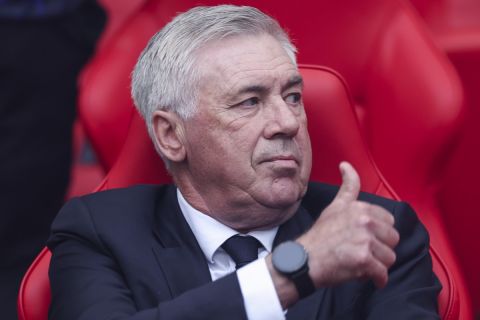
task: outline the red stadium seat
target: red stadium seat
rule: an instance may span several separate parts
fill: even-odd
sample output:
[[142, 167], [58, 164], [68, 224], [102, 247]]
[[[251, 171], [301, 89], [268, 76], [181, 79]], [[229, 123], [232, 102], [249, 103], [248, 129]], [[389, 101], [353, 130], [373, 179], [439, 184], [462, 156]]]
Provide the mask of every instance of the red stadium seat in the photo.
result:
[[[372, 159], [359, 128], [352, 101], [345, 83], [338, 74], [327, 68], [312, 66], [305, 66], [300, 69], [305, 81], [304, 99], [310, 125], [309, 129], [312, 140], [313, 156], [313, 166], [311, 179], [333, 183], [339, 183], [338, 164], [341, 160], [348, 160], [357, 168], [362, 181], [362, 190], [396, 199], [398, 197], [383, 177]], [[98, 190], [103, 190], [141, 183], [163, 183], [171, 180], [165, 170], [148, 137], [143, 121], [136, 112], [131, 112], [129, 134], [121, 154]], [[434, 269], [443, 286], [439, 299], [440, 311], [442, 319], [472, 319], [469, 309], [469, 301], [461, 275], [451, 254], [449, 246], [443, 246], [445, 241], [438, 241], [446, 235], [436, 231], [431, 234], [431, 252], [434, 264]], [[18, 302], [19, 320], [46, 320], [50, 296], [47, 272], [50, 255], [46, 248], [27, 272], [21, 285]]]
[[78, 115], [96, 153], [98, 160], [107, 173], [114, 163], [122, 147], [126, 137], [133, 104], [130, 95], [130, 75], [141, 51], [154, 33], [163, 25], [168, 22], [169, 16], [161, 17], [151, 14], [154, 10], [150, 9], [156, 1], [149, 1], [153, 3], [143, 6], [141, 10], [133, 13], [123, 27], [117, 27], [117, 32], [108, 36], [101, 45], [95, 56], [83, 72], [80, 81], [80, 89]]
[[147, 0], [98, 0], [98, 1], [106, 11], [108, 17], [107, 24], [106, 28], [102, 36], [102, 41], [107, 40], [111, 35], [115, 34], [118, 29], [123, 25], [130, 15], [134, 14], [139, 8]]
[[424, 19], [434, 35], [436, 41], [442, 49], [447, 52], [462, 51], [474, 49], [478, 51], [480, 47], [480, 2], [476, 0], [409, 0], [415, 7]]
[[480, 118], [480, 92], [478, 88], [480, 81], [480, 1], [476, 0], [411, 0], [426, 22], [438, 46], [446, 53], [460, 75], [463, 84], [467, 104], [466, 113], [466, 120], [458, 148], [454, 152], [453, 157], [446, 174], [445, 185], [440, 192], [441, 208], [449, 214], [445, 216], [445, 221], [449, 228], [449, 232], [453, 235], [452, 242], [456, 248], [470, 287], [476, 313], [480, 316], [480, 256], [471, 253], [480, 245], [480, 238], [471, 236], [476, 234], [479, 221], [478, 216], [474, 214], [480, 194], [477, 181], [480, 181], [480, 172], [478, 165], [480, 158], [479, 126]]

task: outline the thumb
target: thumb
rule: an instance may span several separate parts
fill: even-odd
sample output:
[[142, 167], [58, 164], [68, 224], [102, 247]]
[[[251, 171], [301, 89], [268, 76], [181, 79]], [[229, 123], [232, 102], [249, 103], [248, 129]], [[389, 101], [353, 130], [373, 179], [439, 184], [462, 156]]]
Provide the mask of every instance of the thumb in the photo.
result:
[[347, 202], [351, 202], [357, 200], [360, 189], [360, 179], [358, 174], [351, 164], [347, 162], [342, 161], [339, 166], [340, 171], [342, 176], [342, 184], [335, 198], [335, 200], [339, 199]]

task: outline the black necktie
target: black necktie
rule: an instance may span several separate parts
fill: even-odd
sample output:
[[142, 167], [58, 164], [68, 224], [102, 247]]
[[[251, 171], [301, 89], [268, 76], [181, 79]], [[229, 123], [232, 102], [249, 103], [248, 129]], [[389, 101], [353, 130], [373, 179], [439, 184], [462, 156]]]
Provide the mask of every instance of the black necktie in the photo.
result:
[[222, 247], [236, 263], [236, 270], [251, 262], [258, 258], [258, 248], [262, 246], [260, 242], [255, 238], [251, 236], [245, 236], [235, 235], [226, 240], [222, 245]]

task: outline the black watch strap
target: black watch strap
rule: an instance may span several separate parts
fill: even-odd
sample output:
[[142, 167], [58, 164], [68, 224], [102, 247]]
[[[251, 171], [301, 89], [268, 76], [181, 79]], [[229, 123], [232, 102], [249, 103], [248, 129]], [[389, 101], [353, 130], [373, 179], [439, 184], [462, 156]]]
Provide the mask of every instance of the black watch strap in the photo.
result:
[[272, 255], [272, 262], [275, 269], [290, 279], [294, 284], [301, 299], [307, 297], [315, 291], [315, 287], [312, 280], [309, 275], [308, 258], [308, 254], [302, 245], [294, 241], [288, 241], [282, 243], [275, 248]]
[[309, 270], [307, 266], [307, 268], [301, 272], [294, 274], [292, 274], [290, 278], [293, 282], [296, 288], [299, 295], [300, 299], [302, 299], [310, 295], [315, 292], [315, 287], [311, 278], [308, 273]]

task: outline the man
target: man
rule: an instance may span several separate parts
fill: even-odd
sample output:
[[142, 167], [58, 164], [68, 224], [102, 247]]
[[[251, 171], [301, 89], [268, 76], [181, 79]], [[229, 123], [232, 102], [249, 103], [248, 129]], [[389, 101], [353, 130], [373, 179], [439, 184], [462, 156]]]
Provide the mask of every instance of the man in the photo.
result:
[[276, 21], [251, 7], [219, 6], [195, 8], [177, 17], [153, 37], [142, 54], [133, 73], [132, 88], [135, 103], [145, 119], [154, 144], [174, 179], [175, 186], [141, 186], [104, 192], [74, 200], [65, 206], [53, 225], [49, 246], [53, 253], [50, 271], [52, 290], [51, 319], [263, 319], [425, 319], [437, 319], [436, 299], [440, 286], [432, 271], [426, 232], [408, 205], [366, 194], [359, 194], [360, 180], [353, 167], [347, 163], [340, 164], [343, 182], [339, 189], [322, 184], [308, 184], [311, 165], [311, 150], [302, 100], [302, 79], [296, 67], [294, 47]]

